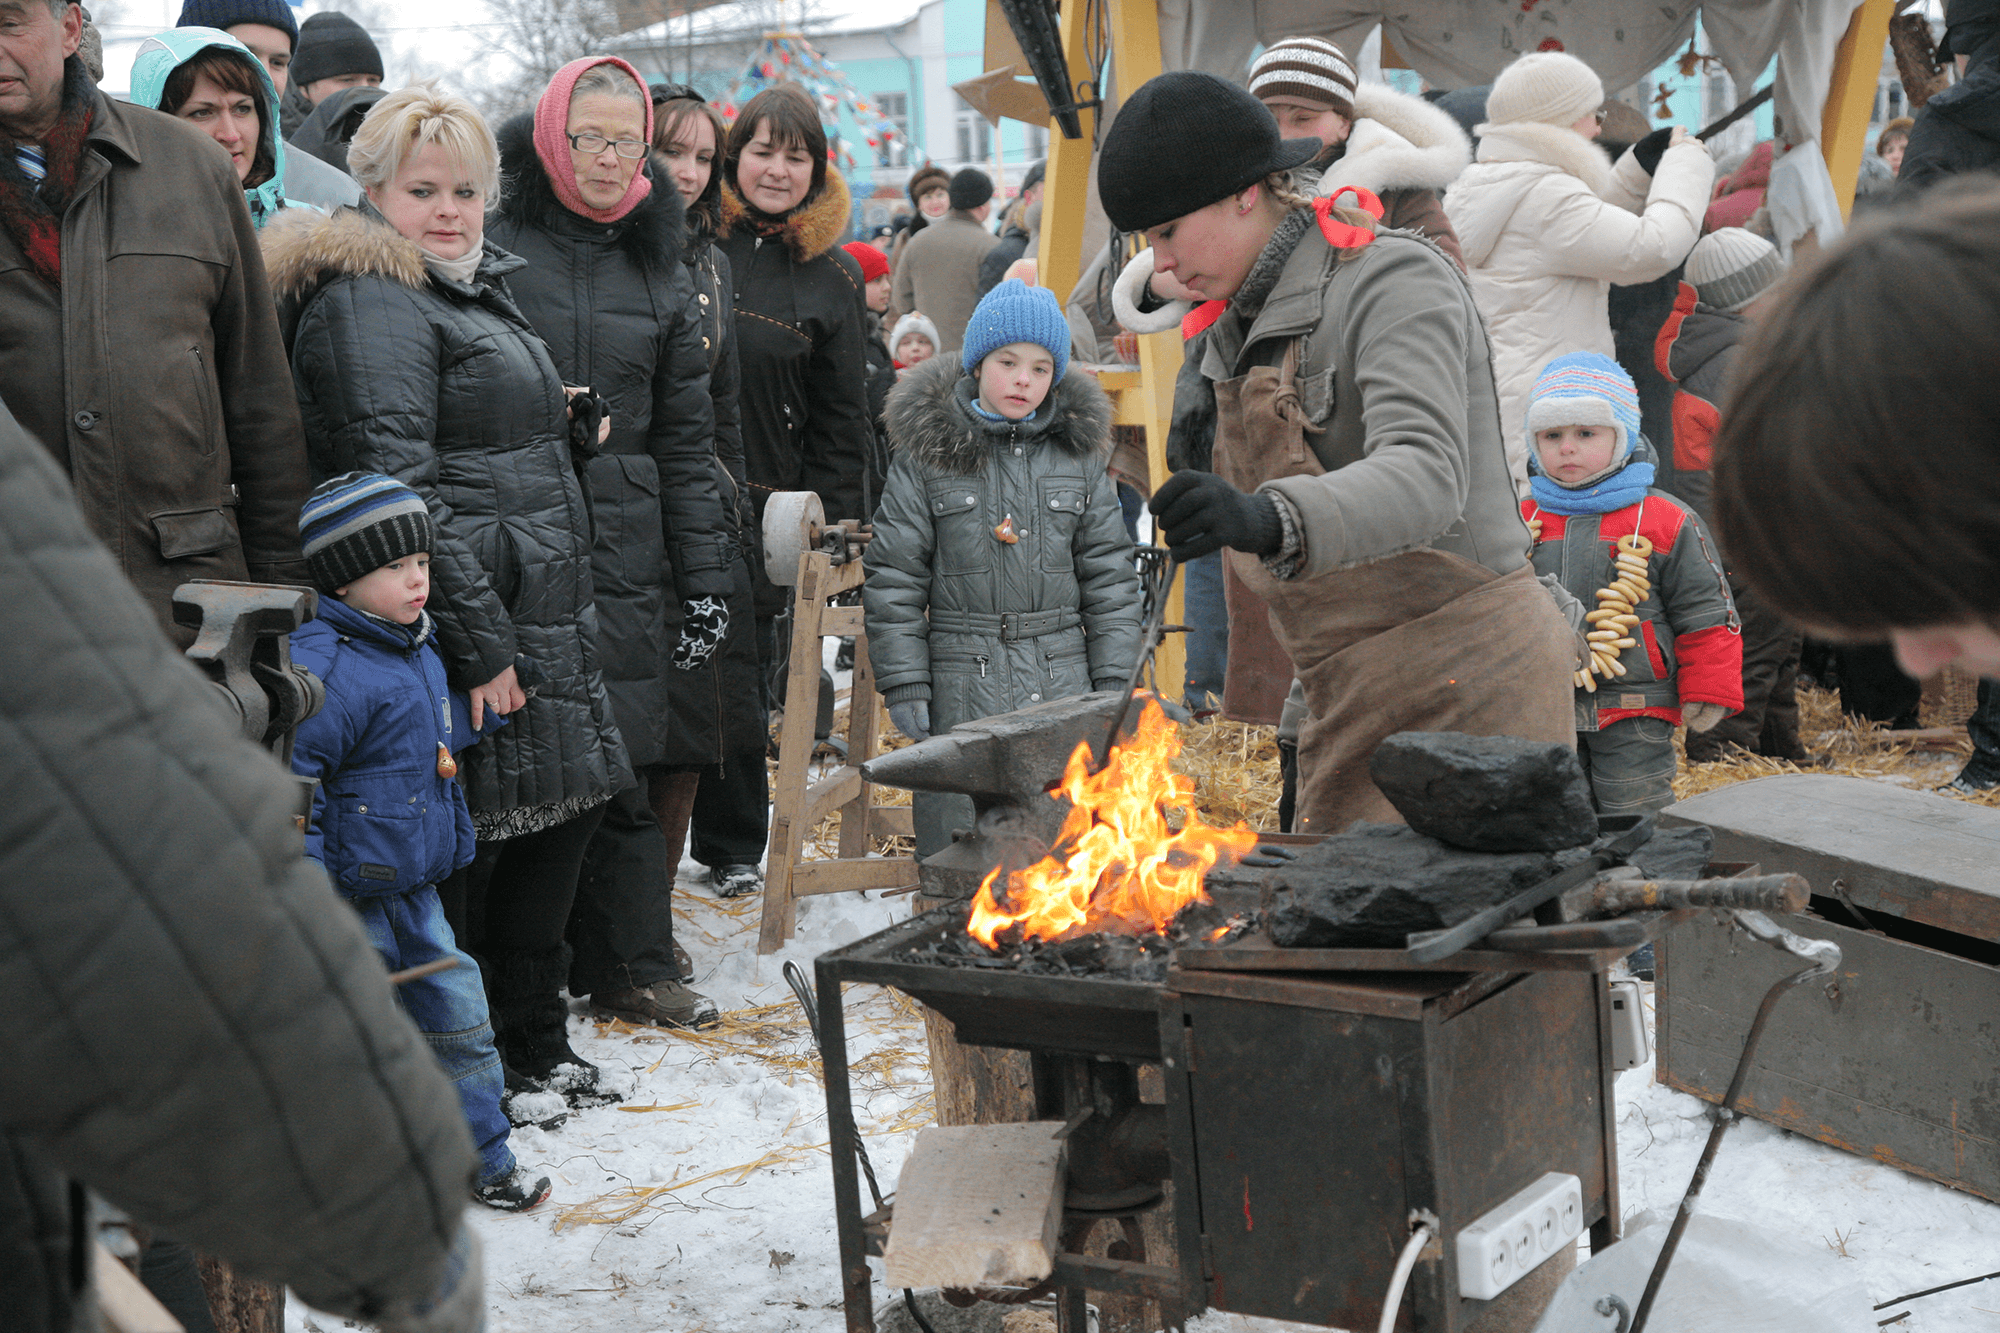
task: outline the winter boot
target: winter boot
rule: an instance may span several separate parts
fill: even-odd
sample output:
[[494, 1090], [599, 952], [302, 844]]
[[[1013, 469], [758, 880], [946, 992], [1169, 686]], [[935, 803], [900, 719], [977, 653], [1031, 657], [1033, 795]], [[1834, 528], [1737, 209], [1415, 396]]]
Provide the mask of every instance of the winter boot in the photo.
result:
[[508, 1212], [522, 1212], [530, 1210], [549, 1198], [552, 1192], [551, 1180], [546, 1176], [535, 1177], [525, 1168], [517, 1166], [511, 1173], [494, 1181], [482, 1183], [475, 1187], [474, 1196], [477, 1201], [495, 1209]]
[[756, 865], [738, 864], [713, 867], [711, 878], [716, 895], [721, 898], [734, 898], [761, 892], [764, 882], [761, 870]]
[[591, 996], [591, 1012], [601, 1017], [616, 1017], [633, 1023], [672, 1028], [701, 1029], [715, 1026], [719, 1021], [719, 1012], [713, 1001], [694, 991], [678, 980], [663, 979], [646, 986], [598, 993]]
[[496, 1045], [507, 1071], [545, 1090], [561, 1092], [573, 1108], [619, 1099], [599, 1090], [598, 1069], [579, 1057], [569, 1045], [567, 1030], [568, 1010], [560, 992], [570, 968], [571, 952], [566, 944], [538, 951], [495, 951], [490, 954], [489, 993]]

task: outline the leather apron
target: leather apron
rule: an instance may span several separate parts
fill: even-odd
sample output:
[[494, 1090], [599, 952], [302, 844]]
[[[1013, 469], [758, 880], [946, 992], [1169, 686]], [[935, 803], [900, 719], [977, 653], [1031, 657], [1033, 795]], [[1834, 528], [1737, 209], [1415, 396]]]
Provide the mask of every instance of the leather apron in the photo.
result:
[[[1574, 635], [1528, 564], [1505, 576], [1450, 552], [1422, 548], [1308, 578], [1278, 581], [1256, 556], [1230, 550], [1226, 557], [1237, 578], [1269, 606], [1268, 623], [1300, 679], [1311, 712], [1299, 734], [1296, 833], [1338, 833], [1355, 821], [1402, 822], [1370, 777], [1367, 763], [1381, 740], [1399, 731], [1454, 731], [1574, 744], [1573, 705]], [[1215, 471], [1248, 493], [1268, 480], [1326, 472], [1306, 438], [1309, 422], [1296, 392], [1296, 342], [1280, 367], [1261, 366], [1216, 386]]]

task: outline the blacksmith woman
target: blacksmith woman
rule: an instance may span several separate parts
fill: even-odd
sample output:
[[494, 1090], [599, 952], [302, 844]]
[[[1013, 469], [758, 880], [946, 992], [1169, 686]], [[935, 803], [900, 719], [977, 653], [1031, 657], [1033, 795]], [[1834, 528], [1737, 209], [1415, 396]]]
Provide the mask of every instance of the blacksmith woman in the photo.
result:
[[1145, 233], [1157, 266], [1206, 300], [1191, 318], [1211, 327], [1198, 382], [1184, 375], [1180, 390], [1216, 397], [1215, 472], [1178, 471], [1150, 502], [1177, 560], [1227, 547], [1237, 572], [1270, 602], [1273, 627], [1297, 670], [1311, 713], [1300, 734], [1298, 832], [1339, 832], [1355, 819], [1397, 819], [1368, 777], [1367, 761], [1381, 739], [1400, 730], [1451, 730], [1573, 743], [1572, 683], [1576, 636], [1528, 565], [1529, 540], [1508, 471], [1486, 335], [1460, 270], [1427, 238], [1378, 226], [1380, 202], [1358, 190], [1312, 201], [1294, 193], [1289, 172], [1319, 151], [1314, 139], [1282, 141], [1270, 114], [1248, 93], [1210, 75], [1176, 71], [1148, 81], [1125, 103], [1104, 142], [1098, 178], [1107, 215], [1120, 230]]

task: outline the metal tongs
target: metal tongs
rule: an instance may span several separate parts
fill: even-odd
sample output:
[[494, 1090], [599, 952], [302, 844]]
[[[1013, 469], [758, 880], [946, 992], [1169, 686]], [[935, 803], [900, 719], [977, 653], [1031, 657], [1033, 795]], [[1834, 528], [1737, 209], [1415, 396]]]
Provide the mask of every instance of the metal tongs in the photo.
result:
[[1125, 684], [1122, 697], [1112, 719], [1094, 771], [1101, 772], [1108, 766], [1111, 752], [1123, 729], [1136, 690], [1150, 668], [1154, 654], [1166, 632], [1165, 618], [1168, 596], [1179, 565], [1169, 552], [1164, 559], [1153, 591], [1152, 606], [1142, 631], [1140, 650]]

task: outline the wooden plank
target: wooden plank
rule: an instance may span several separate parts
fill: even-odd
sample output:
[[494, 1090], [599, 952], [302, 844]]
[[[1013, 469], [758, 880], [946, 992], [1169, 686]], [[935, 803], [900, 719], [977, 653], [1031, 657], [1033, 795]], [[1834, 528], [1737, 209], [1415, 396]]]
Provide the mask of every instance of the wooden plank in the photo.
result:
[[99, 1243], [93, 1243], [93, 1282], [99, 1317], [107, 1333], [183, 1333], [183, 1327], [142, 1284], [136, 1276]]
[[[849, 745], [848, 763], [857, 766], [880, 753], [882, 704], [875, 685], [869, 641], [864, 629], [855, 636], [853, 693], [850, 699], [848, 735]], [[865, 857], [873, 850], [872, 838], [876, 830], [871, 784], [864, 783], [856, 796], [842, 807], [838, 855], [847, 859]]]
[[[1161, 486], [1169, 475], [1164, 449], [1172, 416], [1174, 385], [1184, 357], [1184, 340], [1178, 327], [1138, 337], [1140, 366], [1139, 412], [1146, 435], [1149, 492]], [[1121, 98], [1130, 95], [1142, 84], [1163, 72], [1157, 0], [1121, 0], [1112, 22], [1112, 47], [1115, 76]], [[1170, 699], [1179, 699], [1183, 693], [1185, 670], [1184, 635], [1167, 634], [1154, 653], [1154, 673], [1159, 690]], [[1168, 594], [1166, 620], [1170, 624], [1186, 623], [1182, 579], [1177, 579]]]
[[871, 824], [873, 831], [883, 836], [914, 836], [913, 821], [913, 807], [906, 805], [898, 806], [878, 805], [872, 807]]
[[864, 633], [864, 608], [860, 606], [829, 606], [822, 611], [819, 632], [822, 636], [856, 637]]
[[808, 832], [823, 819], [859, 796], [864, 785], [858, 769], [850, 765], [842, 767], [806, 787], [801, 807], [804, 811], [803, 826]]
[[1868, 126], [1875, 101], [1880, 70], [1888, 38], [1888, 25], [1895, 11], [1895, 0], [1863, 0], [1855, 7], [1836, 53], [1821, 122], [1819, 142], [1844, 219], [1851, 213]]
[[[1775, 1007], [1740, 1100], [1744, 1113], [1846, 1151], [2000, 1202], [2000, 1109], [1991, 1094], [1992, 1034], [2000, 1029], [2000, 968], [1806, 915], [1785, 918], [1785, 925], [1808, 938], [1832, 940], [1842, 948], [1842, 965], [1832, 982], [1801, 985]], [[1713, 1102], [1720, 1100], [1740, 1056], [1745, 1034], [1763, 994], [1775, 980], [1798, 966], [1797, 960], [1743, 940], [1703, 913], [1666, 935], [1659, 948], [1658, 1063], [1660, 1081]]]
[[803, 841], [816, 821], [805, 817], [806, 778], [814, 741], [815, 707], [821, 663], [819, 621], [832, 585], [850, 570], [859, 571], [859, 562], [836, 567], [823, 552], [802, 553], [793, 600], [793, 631], [787, 684], [785, 721], [781, 729], [779, 766], [773, 793], [773, 810], [766, 862], [766, 887], [761, 917], [758, 950], [761, 955], [777, 951], [793, 933], [795, 913], [790, 881]]
[[861, 890], [907, 888], [918, 884], [918, 872], [915, 862], [906, 857], [860, 859], [802, 860], [792, 870], [792, 892], [794, 897]]
[[1014, 1124], [928, 1127], [920, 1132], [899, 1178], [894, 1215], [884, 1255], [884, 1281], [890, 1288], [1031, 1285], [1047, 1277], [1053, 1268], [1062, 1213], [1066, 1142], [1056, 1137], [1062, 1122], [1037, 1121]]
[[1819, 895], [1832, 895], [1836, 879], [1847, 897], [1864, 909], [1880, 911], [1982, 940], [2000, 942], [2000, 810], [1865, 780], [1814, 773], [1753, 780], [1677, 803], [1662, 814], [1662, 827], [1699, 822], [1715, 831], [1715, 860], [1758, 862], [1765, 873], [1795, 873], [1804, 876]]

